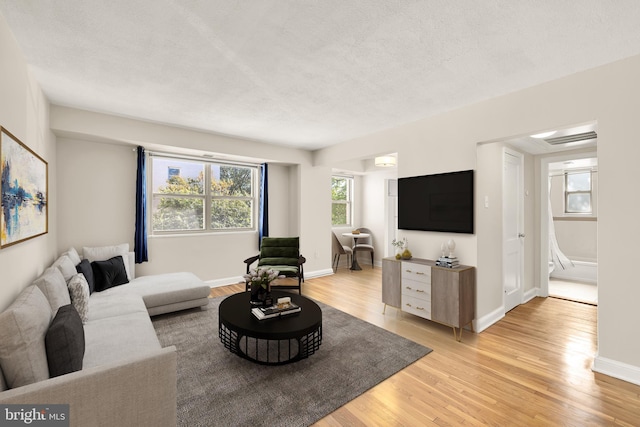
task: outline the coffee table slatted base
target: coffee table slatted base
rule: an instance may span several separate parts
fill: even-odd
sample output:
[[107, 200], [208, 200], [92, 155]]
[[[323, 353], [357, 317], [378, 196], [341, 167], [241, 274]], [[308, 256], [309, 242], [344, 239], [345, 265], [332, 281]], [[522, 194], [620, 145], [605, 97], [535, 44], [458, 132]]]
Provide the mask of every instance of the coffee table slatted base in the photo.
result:
[[264, 339], [240, 335], [235, 331], [229, 329], [224, 324], [219, 323], [219, 337], [225, 348], [237, 355], [253, 362], [266, 365], [281, 365], [297, 361], [308, 357], [315, 353], [320, 347], [322, 340], [322, 329], [321, 325], [314, 331], [299, 338], [281, 339], [277, 340], [269, 339]]

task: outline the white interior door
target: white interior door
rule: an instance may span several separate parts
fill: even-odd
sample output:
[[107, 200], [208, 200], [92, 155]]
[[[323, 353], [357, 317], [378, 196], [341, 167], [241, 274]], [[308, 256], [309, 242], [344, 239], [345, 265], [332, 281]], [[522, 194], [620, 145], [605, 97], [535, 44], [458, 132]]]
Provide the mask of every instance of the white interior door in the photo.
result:
[[522, 303], [523, 293], [524, 231], [524, 225], [523, 168], [523, 154], [504, 148], [503, 163], [503, 279], [505, 312], [509, 311]]

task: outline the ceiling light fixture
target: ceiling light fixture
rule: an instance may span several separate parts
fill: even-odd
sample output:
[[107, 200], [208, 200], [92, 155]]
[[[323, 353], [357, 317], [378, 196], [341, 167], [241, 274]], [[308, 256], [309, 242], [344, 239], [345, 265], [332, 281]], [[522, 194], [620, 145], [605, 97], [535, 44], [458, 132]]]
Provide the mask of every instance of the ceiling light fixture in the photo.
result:
[[392, 156], [381, 156], [375, 158], [375, 166], [382, 167], [392, 167], [396, 165], [396, 158]]
[[550, 132], [545, 132], [532, 135], [529, 135], [533, 138], [540, 139], [548, 137], [556, 133], [558, 131], [548, 131]]

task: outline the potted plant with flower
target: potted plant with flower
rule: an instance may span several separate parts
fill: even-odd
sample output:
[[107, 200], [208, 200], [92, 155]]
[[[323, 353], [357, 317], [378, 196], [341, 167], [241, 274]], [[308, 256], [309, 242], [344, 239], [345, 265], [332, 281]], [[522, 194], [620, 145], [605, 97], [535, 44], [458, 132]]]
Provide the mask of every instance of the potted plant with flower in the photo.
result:
[[395, 258], [398, 259], [411, 259], [412, 255], [408, 248], [408, 241], [406, 237], [401, 240], [394, 239], [392, 242], [392, 245], [397, 248]]
[[259, 267], [256, 269], [251, 269], [248, 274], [243, 276], [246, 281], [250, 283], [251, 295], [250, 301], [252, 305], [271, 305], [272, 302], [270, 292], [271, 291], [270, 286], [274, 280], [283, 278], [286, 276], [279, 275], [279, 271], [276, 271], [270, 268], [263, 267]]

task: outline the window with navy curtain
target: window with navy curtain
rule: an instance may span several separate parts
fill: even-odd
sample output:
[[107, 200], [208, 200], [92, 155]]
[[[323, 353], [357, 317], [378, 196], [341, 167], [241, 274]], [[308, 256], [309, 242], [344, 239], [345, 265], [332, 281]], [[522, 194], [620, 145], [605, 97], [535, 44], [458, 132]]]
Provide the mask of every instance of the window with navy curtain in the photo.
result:
[[268, 206], [268, 165], [265, 163], [260, 166], [260, 185], [259, 202], [258, 225], [259, 236], [258, 247], [260, 248], [263, 235], [264, 237], [269, 235]]
[[140, 263], [148, 261], [147, 235], [146, 220], [147, 201], [146, 200], [146, 164], [145, 151], [143, 147], [137, 146], [137, 168], [136, 191], [136, 210], [134, 247], [135, 259], [135, 263]]

